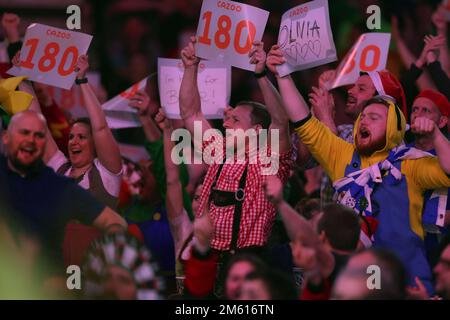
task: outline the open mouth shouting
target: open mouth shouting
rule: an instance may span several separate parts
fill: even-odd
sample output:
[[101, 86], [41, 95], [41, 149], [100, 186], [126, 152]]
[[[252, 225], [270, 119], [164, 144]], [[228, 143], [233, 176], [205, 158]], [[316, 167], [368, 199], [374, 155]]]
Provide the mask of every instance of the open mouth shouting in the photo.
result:
[[18, 156], [23, 159], [33, 159], [37, 150], [37, 148], [33, 145], [24, 145], [26, 146], [21, 146], [18, 151], [19, 155]]
[[371, 134], [368, 128], [364, 127], [360, 127], [360, 129], [358, 133], [358, 139], [360, 143], [367, 143], [370, 139]]

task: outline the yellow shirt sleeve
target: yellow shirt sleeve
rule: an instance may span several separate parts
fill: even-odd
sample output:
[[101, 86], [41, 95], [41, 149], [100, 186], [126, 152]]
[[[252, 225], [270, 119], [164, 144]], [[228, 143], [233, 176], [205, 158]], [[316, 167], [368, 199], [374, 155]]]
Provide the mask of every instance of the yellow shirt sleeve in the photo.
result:
[[426, 157], [422, 158], [413, 160], [405, 160], [402, 166], [402, 172], [412, 180], [420, 189], [424, 190], [442, 188], [446, 188], [450, 187], [450, 179], [442, 169], [440, 165], [437, 157]]
[[313, 156], [324, 169], [331, 179], [334, 182], [344, 176], [346, 165], [348, 165], [351, 161], [354, 150], [353, 145], [338, 137], [327, 127], [316, 118], [312, 117], [299, 127], [295, 129], [300, 139], [307, 147]]

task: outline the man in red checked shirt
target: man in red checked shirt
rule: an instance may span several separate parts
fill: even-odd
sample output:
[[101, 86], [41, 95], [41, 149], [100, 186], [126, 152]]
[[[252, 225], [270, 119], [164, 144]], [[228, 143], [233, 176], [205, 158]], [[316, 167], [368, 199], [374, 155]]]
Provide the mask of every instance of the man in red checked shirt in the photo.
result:
[[[259, 157], [254, 161], [248, 155], [256, 150], [247, 148], [247, 143], [236, 144], [233, 138], [234, 155], [239, 154], [239, 149], [244, 147], [246, 157], [244, 163], [235, 162], [222, 164], [218, 163], [210, 164], [204, 181], [198, 215], [202, 214], [206, 206], [208, 206], [215, 230], [211, 243], [211, 248], [220, 253], [222, 262], [235, 253], [243, 251], [257, 253], [262, 253], [269, 237], [276, 213], [276, 209], [267, 199], [264, 193], [263, 183], [268, 172], [263, 170], [268, 168]], [[263, 43], [255, 42], [253, 47], [249, 54], [250, 62], [256, 65], [255, 76], [263, 95], [266, 106], [250, 101], [238, 103], [235, 107], [226, 109], [223, 125], [228, 131], [240, 129], [244, 131], [253, 129], [257, 132], [258, 146], [262, 140], [260, 136], [261, 129], [269, 129], [267, 136], [272, 137], [271, 130], [278, 129], [279, 139], [273, 139], [266, 144], [273, 147], [277, 142], [279, 152], [275, 156], [270, 147], [266, 149], [258, 148], [258, 154], [265, 153], [276, 158], [278, 165], [277, 169], [269, 173], [278, 176], [284, 184], [288, 178], [292, 162], [288, 117], [283, 109], [280, 95], [266, 76], [266, 70], [265, 66], [266, 54], [263, 49]], [[202, 133], [211, 128], [201, 111], [200, 97], [197, 85], [197, 76], [199, 60], [195, 55], [194, 45], [196, 40], [193, 36], [190, 42], [181, 52], [181, 56], [185, 69], [181, 85], [179, 98], [181, 115], [184, 120], [186, 128], [193, 134], [195, 124], [202, 127]], [[212, 141], [202, 141], [203, 148], [209, 145]], [[225, 151], [223, 140], [213, 142], [221, 144], [221, 148]]]

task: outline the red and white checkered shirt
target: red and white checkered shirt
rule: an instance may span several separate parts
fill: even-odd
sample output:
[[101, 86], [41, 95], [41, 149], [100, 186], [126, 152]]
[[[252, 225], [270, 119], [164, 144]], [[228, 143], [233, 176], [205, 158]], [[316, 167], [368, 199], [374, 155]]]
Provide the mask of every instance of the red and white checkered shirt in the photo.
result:
[[[237, 244], [238, 249], [251, 246], [262, 246], [266, 244], [270, 234], [276, 214], [276, 210], [273, 204], [266, 199], [263, 185], [265, 177], [262, 173], [262, 169], [270, 166], [262, 164], [259, 160], [256, 164], [248, 163], [247, 177], [245, 185], [245, 198], [243, 204]], [[211, 217], [215, 226], [215, 232], [211, 243], [211, 247], [216, 250], [225, 251], [230, 249], [232, 237], [233, 218], [235, 206], [218, 207], [211, 203], [209, 208]], [[224, 191], [230, 191], [235, 192], [239, 187], [239, 182], [247, 164], [229, 164], [225, 163], [217, 180], [215, 188]], [[216, 178], [220, 165], [214, 163], [209, 166], [203, 185], [203, 189], [200, 199], [199, 208], [203, 208], [207, 205], [211, 190], [212, 185]], [[290, 170], [293, 164], [292, 157], [292, 150], [279, 154], [279, 166], [276, 174], [284, 184], [288, 179]], [[202, 214], [204, 210], [199, 210], [198, 214]], [[270, 149], [267, 154], [270, 155]]]

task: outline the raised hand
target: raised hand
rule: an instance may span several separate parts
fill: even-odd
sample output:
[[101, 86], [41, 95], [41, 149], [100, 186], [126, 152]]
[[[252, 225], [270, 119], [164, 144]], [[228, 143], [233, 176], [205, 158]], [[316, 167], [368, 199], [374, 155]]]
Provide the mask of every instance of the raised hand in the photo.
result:
[[[428, 64], [433, 62], [439, 59], [440, 49], [440, 48], [446, 44], [446, 40], [444, 36], [442, 35], [434, 36], [428, 35], [424, 37], [425, 46], [422, 53], [423, 54], [425, 55], [424, 59]], [[422, 54], [421, 57], [422, 59]]]
[[89, 69], [89, 65], [88, 56], [86, 55], [82, 55], [80, 56], [79, 57], [76, 66], [75, 71], [77, 71], [77, 78], [80, 79], [85, 78], [87, 70]]
[[315, 87], [312, 87], [313, 92], [309, 94], [309, 101], [312, 107], [313, 112], [316, 117], [321, 121], [325, 119], [328, 120], [334, 120], [335, 106], [333, 96], [328, 92], [324, 89]]
[[332, 84], [336, 77], [336, 71], [334, 70], [327, 70], [321, 74], [318, 81], [319, 81], [319, 88], [324, 90], [329, 91], [331, 88]]
[[14, 56], [11, 62], [12, 62], [13, 66], [20, 67], [21, 64], [20, 57], [21, 50], [19, 50]]
[[196, 65], [198, 64], [200, 60], [199, 58], [195, 56], [195, 48], [194, 46], [196, 42], [196, 37], [192, 36], [187, 46], [181, 50], [181, 58], [183, 62], [185, 68], [191, 67]]
[[267, 176], [264, 185], [265, 194], [269, 201], [276, 205], [280, 203], [283, 199], [283, 186], [281, 180], [276, 176], [270, 175], [272, 176]]
[[170, 120], [166, 118], [166, 116], [162, 108], [161, 107], [155, 117], [155, 120], [160, 129], [163, 130], [171, 128]]
[[287, 61], [284, 57], [282, 50], [281, 50], [279, 45], [273, 45], [267, 56], [266, 64], [268, 69], [276, 76], [278, 77], [279, 76], [277, 70], [276, 71], [276, 66], [281, 65]]
[[145, 91], [141, 90], [141, 91], [136, 92], [136, 94], [129, 98], [129, 106], [136, 109], [139, 116], [143, 117], [144, 116], [148, 116], [150, 110], [149, 105], [150, 99], [148, 95]]
[[252, 48], [249, 53], [250, 61], [251, 64], [256, 64], [255, 73], [261, 73], [264, 71], [267, 57], [266, 53], [264, 50], [264, 43], [259, 41], [255, 41]]

